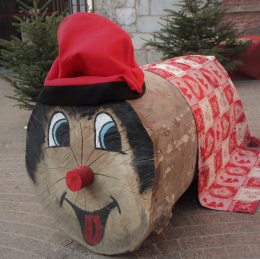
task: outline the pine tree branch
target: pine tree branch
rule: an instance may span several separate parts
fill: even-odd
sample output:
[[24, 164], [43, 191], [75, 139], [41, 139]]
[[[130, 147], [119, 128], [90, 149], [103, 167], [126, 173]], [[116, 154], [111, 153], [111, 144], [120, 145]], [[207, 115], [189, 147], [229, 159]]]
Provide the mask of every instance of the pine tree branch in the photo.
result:
[[[18, 32], [25, 34], [27, 40], [23, 41], [16, 37], [12, 37], [10, 41], [0, 40], [0, 45], [4, 48], [1, 50], [0, 63], [4, 65], [17, 74], [0, 75], [0, 77], [6, 80], [14, 88], [15, 96], [11, 98], [18, 102], [17, 107], [24, 109], [32, 109], [34, 106], [38, 95], [43, 87], [45, 78], [52, 64], [58, 55], [58, 43], [56, 38], [58, 27], [63, 18], [61, 15], [56, 17], [55, 14], [47, 17], [47, 6], [50, 0], [48, 0], [44, 6], [38, 9], [39, 0], [33, 0], [33, 5], [32, 7], [23, 3], [19, 0], [18, 2], [21, 4], [21, 8], [25, 13], [29, 14], [25, 21], [19, 17], [16, 17], [17, 22], [12, 25], [16, 27]], [[42, 10], [42, 16], [38, 15], [38, 10]]]
[[[201, 54], [204, 55], [214, 55], [225, 68], [230, 71], [234, 70], [236, 65], [238, 62], [231, 59], [241, 54], [246, 47], [246, 45], [242, 44], [238, 47], [233, 47], [237, 37], [243, 36], [243, 33], [238, 33], [233, 30], [233, 20], [227, 22], [225, 12], [229, 9], [215, 9], [212, 0], [184, 0], [178, 5], [174, 5], [182, 8], [177, 12], [170, 9], [164, 9], [168, 14], [168, 18], [162, 18], [162, 20], [166, 21], [166, 25], [159, 23], [161, 27], [160, 33], [153, 33], [154, 40], [145, 40], [144, 46], [150, 46], [163, 53], [163, 60], [177, 56], [194, 54], [195, 55]], [[225, 44], [220, 48], [217, 47], [225, 40]], [[160, 43], [156, 42], [156, 38], [160, 40]], [[215, 30], [211, 29], [215, 26]]]

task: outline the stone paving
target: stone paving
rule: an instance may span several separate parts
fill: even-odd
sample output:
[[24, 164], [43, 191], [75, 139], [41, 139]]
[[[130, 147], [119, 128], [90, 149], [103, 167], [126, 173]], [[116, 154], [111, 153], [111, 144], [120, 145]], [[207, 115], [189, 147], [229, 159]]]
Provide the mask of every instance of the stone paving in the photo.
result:
[[[177, 258], [187, 259], [208, 258], [228, 259], [233, 258], [260, 258], [260, 204], [255, 214], [249, 214], [225, 212], [211, 210], [201, 207], [198, 200], [196, 182], [187, 191], [175, 205], [170, 223], [159, 235], [149, 237], [138, 251], [124, 255], [114, 256], [106, 256], [95, 254], [73, 240], [55, 226], [52, 220], [38, 203], [30, 186], [25, 167], [25, 142], [26, 132], [24, 128], [27, 124], [31, 111], [20, 110], [16, 107], [12, 107], [16, 102], [4, 96], [13, 94], [13, 89], [4, 81], [0, 78], [0, 258], [4, 259], [51, 258], [59, 259], [102, 258], [154, 258], [158, 259]], [[235, 84], [242, 100], [252, 135], [260, 137], [260, 81], [252, 80], [250, 81], [236, 81]]]

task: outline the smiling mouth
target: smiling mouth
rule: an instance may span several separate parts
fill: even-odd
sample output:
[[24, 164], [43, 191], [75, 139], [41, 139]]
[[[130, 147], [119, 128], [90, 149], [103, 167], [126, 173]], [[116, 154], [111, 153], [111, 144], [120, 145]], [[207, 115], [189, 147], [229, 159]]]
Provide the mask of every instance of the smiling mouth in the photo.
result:
[[62, 206], [64, 200], [65, 200], [70, 204], [74, 211], [79, 221], [81, 228], [82, 233], [85, 240], [88, 244], [94, 246], [98, 244], [102, 241], [104, 234], [107, 221], [109, 215], [111, 211], [115, 208], [117, 208], [119, 212], [119, 214], [121, 214], [121, 210], [116, 200], [111, 196], [109, 197], [113, 200], [109, 204], [102, 208], [102, 209], [91, 212], [82, 210], [66, 198], [65, 197], [67, 193], [68, 192], [64, 192], [60, 200], [60, 206]]

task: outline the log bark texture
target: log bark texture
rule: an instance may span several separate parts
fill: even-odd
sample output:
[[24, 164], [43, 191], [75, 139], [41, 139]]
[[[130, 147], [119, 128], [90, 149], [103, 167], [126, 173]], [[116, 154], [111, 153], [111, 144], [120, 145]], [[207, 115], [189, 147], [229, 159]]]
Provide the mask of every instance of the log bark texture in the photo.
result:
[[145, 75], [145, 82], [147, 86], [147, 93], [140, 99], [129, 101], [141, 120], [153, 142], [155, 170], [155, 177], [151, 200], [151, 206], [149, 216], [148, 236], [151, 232], [160, 232], [168, 223], [172, 215], [172, 207], [197, 176], [198, 171], [196, 167], [197, 159], [197, 139], [196, 124], [192, 113], [186, 101], [178, 89], [165, 79], [157, 75], [150, 72], [144, 71]]

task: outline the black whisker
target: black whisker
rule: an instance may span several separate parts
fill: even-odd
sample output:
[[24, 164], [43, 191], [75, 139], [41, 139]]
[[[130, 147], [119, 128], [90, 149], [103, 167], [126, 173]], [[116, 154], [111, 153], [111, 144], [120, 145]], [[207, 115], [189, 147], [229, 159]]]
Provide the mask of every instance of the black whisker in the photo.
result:
[[90, 157], [88, 157], [86, 162], [88, 162], [89, 159], [95, 150], [95, 149], [94, 147], [92, 151], [89, 156]]
[[83, 135], [81, 123], [79, 121], [81, 132], [82, 141], [81, 150], [81, 164], [82, 166], [83, 156]]
[[104, 155], [107, 153], [104, 153], [102, 154], [97, 158], [93, 161], [91, 162], [93, 163], [89, 164], [89, 167], [95, 162], [99, 159]]
[[97, 201], [99, 207], [101, 210], [101, 207], [98, 201], [98, 199], [94, 192], [91, 188], [90, 185], [89, 187], [91, 191], [95, 197]]
[[106, 175], [101, 174], [97, 173], [94, 173], [94, 175], [98, 175], [110, 178], [118, 180], [120, 180], [120, 179]]
[[40, 194], [40, 196], [45, 192], [48, 190], [54, 185], [60, 181], [66, 178], [64, 177], [58, 180], [52, 184]]
[[71, 146], [70, 147], [71, 149], [74, 157], [78, 165], [79, 167], [80, 165], [78, 162], [74, 152]]

